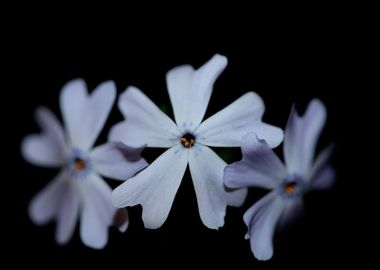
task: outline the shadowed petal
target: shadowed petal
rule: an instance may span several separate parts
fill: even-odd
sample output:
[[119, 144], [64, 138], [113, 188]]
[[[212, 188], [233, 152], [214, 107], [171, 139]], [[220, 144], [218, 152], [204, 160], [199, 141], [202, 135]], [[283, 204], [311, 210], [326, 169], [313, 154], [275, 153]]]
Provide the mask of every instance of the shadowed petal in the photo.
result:
[[276, 199], [275, 194], [275, 190], [261, 199], [250, 208], [244, 215], [244, 220], [249, 229], [248, 230], [248, 234], [250, 239], [251, 249], [255, 257], [260, 260], [267, 260], [271, 258], [273, 254], [273, 237], [276, 225], [282, 213], [284, 206], [279, 199]]
[[309, 183], [309, 189], [325, 189], [329, 188], [334, 184], [335, 180], [335, 170], [329, 163], [333, 150], [333, 145], [323, 150], [317, 157], [310, 174]]
[[224, 171], [224, 183], [227, 187], [236, 188], [255, 186], [269, 189], [277, 187], [282, 179], [286, 176], [286, 170], [280, 159], [275, 154], [267, 143], [263, 140], [258, 139], [256, 133], [249, 133], [243, 137], [242, 154], [244, 159], [227, 166]]
[[22, 142], [21, 151], [24, 158], [29, 162], [35, 165], [49, 167], [57, 167], [62, 165], [65, 160], [65, 145], [64, 136], [61, 124], [59, 122], [52, 112], [47, 107], [41, 107], [36, 110], [36, 119], [42, 130], [42, 134], [35, 134], [27, 136]]
[[317, 99], [313, 99], [309, 104], [304, 116], [300, 117], [293, 106], [286, 128], [284, 140], [284, 156], [290, 174], [295, 173], [303, 175], [301, 176], [306, 176], [311, 167], [318, 138], [326, 121], [326, 109], [322, 102]]
[[109, 141], [120, 141], [128, 145], [138, 147], [147, 144], [148, 147], [170, 147], [176, 145], [179, 134], [178, 128], [172, 120], [166, 115], [148, 98], [137, 88], [131, 86], [120, 96], [118, 104], [120, 110], [126, 119], [126, 121], [119, 123], [112, 128], [109, 135]]
[[138, 171], [147, 166], [148, 164], [145, 160], [141, 158], [141, 153], [144, 147], [137, 148], [131, 147], [119, 142], [110, 142], [94, 148], [90, 155], [92, 165], [96, 171], [105, 176], [115, 179], [121, 180], [125, 180], [131, 177]]
[[282, 140], [283, 134], [281, 129], [261, 122], [265, 107], [261, 98], [255, 92], [249, 92], [203, 122], [197, 130], [199, 137], [198, 141], [203, 144], [211, 146], [222, 147], [240, 147], [242, 143], [242, 137], [249, 132], [256, 132], [259, 138], [267, 140], [268, 144], [273, 147], [278, 145]]
[[176, 121], [179, 127], [187, 124], [192, 123], [195, 128], [202, 120], [206, 111], [213, 88], [214, 83], [227, 64], [227, 58], [221, 55], [216, 54], [205, 64], [197, 70], [194, 70], [192, 66], [188, 65], [179, 66], [170, 70], [167, 74], [166, 78], [168, 90]]
[[160, 227], [165, 221], [169, 213], [176, 194], [184, 174], [187, 164], [187, 153], [180, 145], [169, 149], [154, 161], [150, 166], [122, 184], [113, 191], [112, 198], [114, 205], [118, 207], [132, 206], [141, 204], [143, 209], [142, 216], [143, 221], [146, 228], [153, 229]]
[[279, 221], [278, 226], [278, 228], [283, 229], [288, 225], [294, 222], [303, 214], [304, 210], [303, 202], [301, 198], [297, 200], [289, 200], [284, 207], [284, 209]]
[[226, 165], [226, 163], [216, 154], [210, 149], [210, 148], [199, 145], [191, 151], [189, 157], [189, 165], [191, 174], [193, 181], [197, 199], [200, 216], [205, 226], [212, 229], [217, 229], [224, 225], [224, 220], [227, 204], [241, 205], [245, 199], [246, 191], [242, 191], [226, 192], [223, 185], [223, 171]]

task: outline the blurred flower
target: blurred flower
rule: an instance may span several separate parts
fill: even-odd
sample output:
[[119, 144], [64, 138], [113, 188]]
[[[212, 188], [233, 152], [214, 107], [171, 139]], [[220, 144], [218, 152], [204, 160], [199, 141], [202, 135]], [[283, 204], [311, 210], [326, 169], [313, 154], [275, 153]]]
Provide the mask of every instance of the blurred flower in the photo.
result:
[[67, 131], [65, 135], [61, 124], [48, 108], [39, 108], [36, 112], [36, 120], [42, 129], [42, 133], [27, 136], [22, 143], [22, 155], [26, 160], [35, 165], [49, 167], [62, 167], [61, 172], [41, 191], [32, 200], [29, 207], [29, 215], [33, 222], [40, 225], [44, 224], [54, 219], [57, 223], [55, 238], [59, 244], [67, 243], [74, 231], [78, 216], [80, 216], [80, 235], [84, 244], [90, 247], [100, 249], [106, 245], [108, 238], [108, 226], [117, 225], [120, 231], [126, 231], [128, 224], [127, 213], [117, 209], [112, 205], [111, 198], [112, 191], [98, 173], [111, 178], [120, 179], [126, 179], [147, 165], [146, 161], [140, 158], [141, 148], [133, 148], [117, 142], [104, 144], [93, 149], [91, 148], [103, 127], [115, 100], [116, 92], [114, 83], [110, 81], [101, 84], [89, 95], [84, 81], [79, 79], [68, 82], [62, 89], [60, 99], [60, 106]]
[[260, 122], [264, 111], [264, 104], [260, 97], [252, 92], [247, 93], [221, 111], [202, 122], [210, 99], [214, 82], [227, 65], [227, 57], [216, 55], [198, 70], [188, 65], [179, 66], [168, 72], [166, 78], [169, 94], [175, 117], [176, 124], [138, 89], [130, 86], [121, 96], [118, 105], [126, 120], [118, 124], [112, 129], [109, 137], [110, 141], [121, 141], [136, 146], [145, 144], [149, 147], [169, 148], [147, 168], [115, 189], [113, 193], [113, 203], [119, 207], [131, 206], [141, 204], [143, 208], [142, 218], [146, 228], [158, 228], [165, 222], [186, 169], [188, 162], [193, 181], [201, 219], [208, 228], [217, 229], [223, 225], [227, 205], [240, 206], [246, 197], [246, 189], [229, 192], [225, 192], [223, 184], [223, 171], [226, 163], [207, 146], [222, 147], [241, 147], [241, 137], [249, 131], [255, 131], [259, 137], [265, 139], [273, 147], [279, 144], [283, 138], [282, 129]]
[[225, 185], [231, 188], [240, 188], [252, 186], [260, 187], [273, 190], [248, 209], [244, 216], [244, 221], [248, 228], [247, 236], [250, 240], [251, 248], [254, 256], [260, 260], [269, 260], [273, 254], [272, 239], [277, 223], [284, 224], [297, 216], [302, 211], [302, 195], [310, 189], [324, 189], [331, 186], [335, 178], [335, 171], [328, 163], [333, 147], [325, 148], [313, 163], [315, 148], [326, 119], [326, 110], [323, 104], [318, 100], [312, 100], [309, 105], [304, 116], [300, 118], [293, 106], [286, 128], [284, 138], [284, 152], [286, 167], [270, 148], [266, 141], [259, 139], [256, 134], [250, 133], [244, 136], [242, 149], [243, 159], [225, 167], [224, 181]]

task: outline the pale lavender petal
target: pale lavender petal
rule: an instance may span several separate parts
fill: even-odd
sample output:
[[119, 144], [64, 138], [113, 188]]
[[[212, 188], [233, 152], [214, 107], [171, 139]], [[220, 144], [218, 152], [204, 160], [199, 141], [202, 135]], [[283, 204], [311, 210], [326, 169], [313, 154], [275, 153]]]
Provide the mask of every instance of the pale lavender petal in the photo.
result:
[[321, 190], [330, 188], [335, 182], [336, 174], [335, 168], [331, 166], [327, 166], [322, 169], [316, 174], [313, 177], [310, 182], [310, 189], [317, 189]]
[[65, 160], [65, 144], [62, 126], [54, 115], [48, 108], [41, 107], [36, 110], [36, 119], [42, 130], [42, 134], [35, 134], [27, 136], [22, 142], [21, 151], [24, 158], [29, 162], [38, 166], [55, 167], [61, 166]]
[[114, 190], [112, 196], [112, 200], [115, 206], [119, 207], [132, 206], [141, 204], [143, 209], [142, 214], [142, 218], [146, 228], [153, 229], [160, 227], [165, 221], [170, 211], [171, 207], [187, 166], [187, 153], [180, 145], [169, 149], [159, 157], [148, 167], [132, 178], [126, 181]]
[[68, 82], [61, 91], [60, 103], [64, 121], [68, 131], [71, 145], [84, 150], [90, 149], [98, 136], [106, 121], [110, 112], [116, 96], [116, 88], [113, 81], [107, 81], [102, 83], [88, 96], [86, 85], [84, 81], [79, 79]]
[[271, 258], [273, 254], [273, 237], [276, 227], [276, 226], [283, 211], [284, 205], [280, 199], [275, 197], [275, 190], [261, 199], [248, 210], [244, 215], [244, 220], [248, 228], [248, 234], [250, 239], [251, 249], [255, 257], [260, 260], [267, 260]]
[[333, 145], [325, 149], [318, 155], [311, 171], [309, 178], [309, 189], [328, 189], [334, 184], [335, 180], [335, 169], [330, 165], [329, 161], [333, 151]]
[[61, 199], [59, 207], [59, 210], [57, 218], [57, 224], [55, 236], [57, 243], [62, 245], [65, 244], [70, 240], [75, 229], [81, 204], [80, 195], [77, 184], [70, 181], [66, 186], [67, 191], [61, 189]]
[[223, 171], [226, 165], [224, 161], [209, 148], [201, 145], [196, 145], [189, 154], [189, 166], [196, 194], [200, 216], [205, 226], [212, 229], [217, 229], [223, 226], [226, 209], [229, 202], [233, 203], [237, 205], [241, 205], [245, 199], [246, 193], [240, 191], [236, 192], [226, 192], [223, 185]]
[[110, 142], [94, 148], [90, 155], [92, 165], [96, 171], [105, 176], [115, 179], [121, 180], [125, 180], [131, 177], [138, 171], [147, 166], [149, 164], [141, 157], [141, 153], [144, 147], [137, 148], [128, 146], [120, 142]]
[[204, 121], [196, 131], [198, 135], [197, 141], [205, 145], [220, 147], [240, 147], [242, 143], [242, 137], [249, 132], [254, 132], [258, 134], [259, 138], [267, 140], [268, 144], [273, 147], [277, 146], [283, 139], [283, 133], [281, 129], [261, 122], [261, 119], [265, 110], [264, 104], [261, 98], [254, 92], [248, 92], [225, 108]]
[[295, 173], [306, 176], [311, 167], [318, 138], [326, 121], [326, 108], [320, 100], [314, 99], [309, 104], [304, 116], [300, 117], [293, 106], [285, 131], [284, 144], [284, 156], [290, 174]]
[[249, 133], [243, 137], [242, 154], [244, 159], [227, 166], [224, 171], [224, 183], [227, 187], [234, 188], [238, 188], [255, 186], [269, 189], [276, 188], [286, 175], [286, 169], [283, 164], [264, 140], [260, 140], [255, 133]]
[[62, 200], [64, 200], [66, 194], [69, 189], [67, 187], [69, 184], [69, 175], [64, 171], [58, 174], [49, 184], [34, 196], [29, 205], [28, 212], [31, 219], [34, 223], [39, 225], [43, 225], [52, 220], [57, 216]]
[[118, 103], [118, 107], [126, 119], [127, 120], [117, 124], [111, 129], [109, 136], [109, 141], [120, 141], [130, 146], [139, 147], [146, 145], [149, 147], [171, 147], [178, 143], [178, 138], [180, 135], [177, 127], [173, 121], [166, 115], [147, 97], [137, 88], [130, 86], [120, 97]]
[[84, 202], [81, 216], [80, 233], [81, 238], [84, 244], [95, 249], [101, 249], [108, 243], [108, 233], [109, 227], [114, 223], [114, 216], [117, 210], [112, 204], [111, 198], [112, 190], [101, 177], [94, 173], [87, 178], [85, 183], [83, 183], [83, 198]]
[[69, 140], [72, 145], [78, 147], [81, 145], [77, 145], [76, 146], [77, 142], [81, 142], [82, 132], [83, 119], [87, 108], [88, 97], [87, 92], [87, 87], [85, 81], [81, 79], [75, 79], [65, 84], [61, 91], [60, 96], [60, 106], [63, 118], [68, 135]]
[[107, 119], [114, 103], [116, 96], [116, 87], [114, 81], [107, 81], [98, 85], [89, 97], [86, 111], [84, 116], [83, 121], [81, 128], [81, 141], [77, 143], [84, 150], [90, 149], [93, 146]]
[[225, 68], [227, 64], [227, 58], [221, 55], [216, 54], [205, 64], [197, 70], [194, 70], [192, 66], [188, 65], [179, 66], [170, 70], [167, 74], [166, 78], [168, 90], [174, 113], [176, 122], [180, 127], [191, 124], [194, 128], [199, 125], [203, 118], [207, 108], [213, 88], [214, 83], [218, 77]]

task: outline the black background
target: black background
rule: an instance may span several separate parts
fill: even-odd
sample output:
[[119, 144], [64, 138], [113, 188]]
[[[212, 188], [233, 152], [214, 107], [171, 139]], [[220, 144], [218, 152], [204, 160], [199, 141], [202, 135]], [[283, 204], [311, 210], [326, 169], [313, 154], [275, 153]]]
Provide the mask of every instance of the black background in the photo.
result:
[[[6, 207], [11, 241], [9, 245], [11, 253], [20, 255], [34, 265], [50, 265], [49, 259], [61, 263], [76, 261], [89, 266], [103, 264], [118, 264], [126, 268], [135, 265], [141, 267], [153, 264], [157, 267], [172, 265], [176, 266], [231, 265], [246, 265], [255, 269], [269, 269], [281, 267], [302, 267], [306, 265], [322, 265], [347, 262], [355, 248], [353, 243], [358, 237], [352, 230], [356, 204], [351, 195], [356, 186], [353, 178], [350, 140], [344, 130], [359, 118], [351, 110], [351, 67], [354, 56], [348, 57], [346, 30], [338, 25], [298, 24], [297, 29], [277, 26], [269, 30], [258, 29], [254, 27], [228, 36], [219, 29], [210, 29], [208, 36], [197, 35], [191, 27], [185, 29], [181, 35], [169, 27], [149, 32], [129, 26], [117, 31], [110, 29], [94, 29], [91, 24], [70, 28], [50, 28], [45, 21], [23, 26], [20, 32], [12, 34], [13, 42], [8, 55], [13, 60], [9, 68], [12, 72], [12, 85], [8, 92], [13, 99], [7, 116], [12, 133], [9, 155], [10, 164], [16, 168], [8, 181], [9, 193], [13, 197], [11, 207]], [[266, 193], [252, 188], [245, 203], [240, 209], [228, 208], [224, 227], [218, 231], [207, 229], [200, 221], [194, 192], [190, 176], [187, 171], [175, 199], [170, 215], [162, 227], [156, 230], [143, 229], [140, 206], [129, 209], [130, 225], [125, 234], [121, 234], [113, 227], [110, 231], [109, 242], [104, 250], [98, 251], [85, 247], [80, 241], [77, 229], [67, 246], [58, 246], [54, 240], [54, 223], [41, 227], [36, 226], [29, 220], [26, 210], [30, 199], [55, 176], [57, 170], [35, 167], [23, 161], [19, 149], [22, 138], [29, 133], [40, 132], [33, 118], [34, 109], [40, 105], [46, 105], [61, 118], [58, 102], [60, 89], [67, 81], [77, 78], [85, 79], [90, 90], [105, 80], [115, 80], [119, 94], [130, 85], [136, 85], [159, 106], [171, 107], [165, 84], [165, 75], [168, 70], [180, 64], [191, 64], [196, 68], [208, 61], [216, 52], [227, 56], [229, 64], [216, 83], [205, 118], [225, 107], [247, 91], [256, 91], [263, 99], [266, 106], [264, 121], [284, 128], [293, 102], [301, 113], [312, 98], [318, 97], [324, 102], [328, 110], [328, 120], [319, 143], [318, 151], [333, 141], [337, 147], [332, 161], [337, 169], [337, 183], [330, 191], [309, 193], [305, 198], [305, 214], [285, 232], [276, 234], [274, 256], [269, 262], [259, 262], [252, 255], [248, 241], [244, 240], [246, 229], [242, 219], [243, 212]], [[110, 116], [96, 144], [105, 143], [109, 127], [123, 119], [115, 105]], [[148, 148], [143, 154], [148, 161], [153, 161], [162, 151]], [[233, 151], [233, 161], [240, 160], [239, 148]], [[118, 181], [108, 181], [114, 188]], [[281, 154], [281, 146], [275, 151]]]

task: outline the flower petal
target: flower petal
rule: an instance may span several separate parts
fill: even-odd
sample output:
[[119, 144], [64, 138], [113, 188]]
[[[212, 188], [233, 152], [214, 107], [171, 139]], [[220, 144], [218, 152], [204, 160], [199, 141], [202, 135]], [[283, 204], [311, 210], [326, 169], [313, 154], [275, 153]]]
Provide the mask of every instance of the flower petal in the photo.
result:
[[225, 108], [204, 121], [197, 130], [198, 138], [199, 142], [205, 145], [220, 147], [240, 147], [242, 143], [242, 138], [246, 133], [251, 132], [257, 133], [260, 139], [265, 139], [272, 148], [282, 142], [283, 134], [281, 129], [261, 122], [265, 107], [261, 98], [255, 92], [248, 92]]
[[54, 115], [48, 108], [41, 107], [36, 110], [36, 119], [42, 130], [42, 134], [35, 134], [27, 136], [22, 142], [21, 151], [24, 158], [29, 162], [36, 165], [50, 167], [57, 167], [62, 165], [65, 159], [65, 144], [62, 126]]
[[224, 169], [224, 183], [227, 187], [234, 188], [240, 188], [253, 186], [271, 189], [277, 187], [282, 179], [286, 176], [286, 169], [283, 164], [264, 140], [260, 140], [255, 133], [249, 133], [243, 137], [242, 151], [243, 159], [228, 166]]
[[80, 233], [81, 238], [84, 244], [95, 249], [102, 249], [107, 244], [108, 238], [108, 232], [109, 228], [113, 223], [114, 216], [117, 210], [112, 204], [111, 197], [112, 191], [110, 187], [106, 184], [104, 180], [95, 173], [93, 173], [86, 179], [86, 183], [83, 183], [83, 194], [84, 202], [81, 216]]
[[292, 223], [298, 218], [302, 215], [304, 208], [302, 198], [295, 200], [289, 200], [284, 207], [284, 209], [279, 221], [278, 226], [278, 228], [285, 228], [287, 225]]
[[70, 239], [74, 231], [77, 221], [80, 208], [81, 201], [80, 200], [80, 196], [77, 185], [70, 180], [66, 187], [67, 191], [61, 190], [62, 194], [60, 205], [60, 207], [57, 218], [57, 226], [55, 236], [57, 243], [61, 245], [66, 244]]
[[335, 180], [335, 170], [329, 163], [329, 161], [333, 151], [333, 145], [325, 149], [318, 155], [311, 171], [309, 179], [310, 185], [309, 189], [325, 189], [330, 188], [334, 184]]
[[109, 177], [114, 179], [125, 180], [131, 177], [138, 171], [147, 166], [148, 164], [145, 159], [141, 158], [141, 153], [144, 147], [136, 148], [128, 146], [120, 142], [109, 142], [93, 149], [93, 150], [90, 154], [91, 162], [95, 170], [104, 176]]
[[176, 145], [179, 134], [178, 129], [173, 121], [166, 115], [149, 99], [138, 89], [135, 87], [128, 87], [126, 91], [120, 96], [118, 104], [120, 110], [126, 119], [126, 121], [119, 123], [112, 128], [109, 137], [109, 141], [120, 141], [132, 146], [139, 147], [146, 144], [150, 147], [170, 147]]
[[65, 192], [68, 190], [67, 187], [69, 181], [68, 176], [66, 172], [60, 172], [48, 185], [34, 196], [29, 205], [28, 212], [31, 219], [35, 224], [39, 225], [43, 225], [52, 220], [57, 215], [62, 198], [64, 198]]
[[71, 237], [74, 231], [78, 215], [80, 203], [78, 190], [76, 188], [70, 180], [67, 171], [63, 171], [33, 198], [29, 205], [28, 212], [31, 219], [35, 224], [42, 225], [56, 218], [57, 224], [55, 235], [56, 241], [60, 244], [65, 244]]
[[89, 149], [93, 146], [107, 119], [115, 101], [116, 95], [116, 87], [114, 81], [106, 81], [97, 86], [90, 96], [89, 95], [88, 105], [85, 116], [85, 121], [81, 129], [83, 134], [81, 143], [82, 149]]
[[160, 227], [165, 221], [169, 213], [186, 168], [187, 164], [187, 152], [180, 146], [176, 146], [169, 149], [154, 161], [150, 166], [122, 184], [113, 191], [112, 198], [114, 205], [118, 207], [133, 206], [141, 203], [143, 209], [142, 214], [142, 218], [146, 228], [153, 229]]
[[173, 109], [176, 122], [180, 128], [192, 124], [193, 127], [198, 126], [202, 120], [206, 111], [211, 95], [214, 83], [220, 74], [225, 68], [227, 64], [227, 58], [221, 55], [216, 54], [205, 64], [196, 71], [191, 65], [184, 65], [174, 68], [168, 72], [166, 78], [168, 90]]
[[236, 205], [241, 205], [245, 199], [246, 194], [245, 191], [226, 192], [223, 185], [223, 171], [226, 165], [226, 163], [214, 152], [209, 147], [198, 145], [190, 152], [189, 159], [189, 166], [195, 190], [201, 219], [205, 226], [212, 229], [217, 229], [224, 225], [224, 219], [227, 205], [230, 203]]
[[293, 107], [286, 127], [284, 141], [284, 157], [290, 174], [295, 173], [303, 175], [301, 176], [306, 176], [311, 167], [318, 138], [326, 121], [326, 109], [322, 102], [317, 99], [313, 99], [309, 104], [304, 116], [300, 117], [294, 107]]
[[284, 208], [284, 204], [280, 200], [276, 198], [274, 190], [272, 192], [265, 196], [253, 205], [244, 215], [244, 219], [245, 223], [248, 227], [248, 233], [250, 240], [251, 249], [255, 257], [259, 260], [267, 260], [271, 258], [273, 254], [273, 237], [276, 225], [281, 215]]
[[81, 140], [82, 134], [83, 117], [86, 111], [88, 98], [87, 95], [87, 87], [85, 81], [81, 79], [76, 79], [70, 81], [64, 85], [61, 91], [60, 96], [60, 106], [64, 122], [66, 128], [68, 133], [69, 141], [75, 146], [79, 147], [78, 142], [82, 141]]
[[86, 86], [83, 80], [78, 79], [70, 82], [64, 87], [61, 93], [61, 108], [68, 131], [71, 143], [75, 147], [77, 147], [83, 150], [89, 150], [94, 143], [105, 123], [110, 112], [116, 96], [116, 88], [113, 81], [106, 81], [97, 86], [90, 96], [87, 93]]

